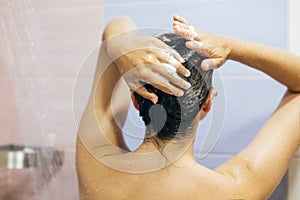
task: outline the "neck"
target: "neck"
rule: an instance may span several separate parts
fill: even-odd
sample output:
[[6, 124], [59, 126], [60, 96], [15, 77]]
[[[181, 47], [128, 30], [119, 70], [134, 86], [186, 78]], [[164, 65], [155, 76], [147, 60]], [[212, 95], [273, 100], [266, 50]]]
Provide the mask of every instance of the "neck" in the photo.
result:
[[184, 133], [180, 134], [177, 134], [174, 139], [169, 140], [165, 140], [165, 141], [158, 138], [157, 135], [152, 133], [150, 128], [148, 126], [146, 130], [147, 135], [155, 135], [148, 138], [145, 138], [142, 144], [141, 145], [135, 152], [140, 153], [147, 153], [157, 151], [161, 151], [162, 155], [168, 157], [168, 154], [171, 158], [172, 157], [176, 154], [183, 154], [193, 155], [193, 144], [197, 128], [197, 124], [196, 123], [192, 123], [192, 124], [188, 131]]

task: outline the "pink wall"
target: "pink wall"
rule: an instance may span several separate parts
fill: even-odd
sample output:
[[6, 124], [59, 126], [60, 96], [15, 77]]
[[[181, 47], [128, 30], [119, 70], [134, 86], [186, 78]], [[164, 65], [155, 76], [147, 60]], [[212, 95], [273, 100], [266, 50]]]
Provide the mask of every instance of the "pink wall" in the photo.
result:
[[9, 143], [11, 139], [11, 137], [14, 127], [12, 123], [12, 122], [16, 120], [16, 114], [14, 104], [13, 93], [11, 83], [11, 81], [4, 64], [3, 60], [4, 59], [0, 57], [0, 65], [3, 67], [0, 67], [0, 97], [1, 95], [0, 102], [0, 127], [1, 131], [0, 136], [0, 145]]
[[[29, 104], [30, 97], [23, 86], [26, 85], [26, 80], [19, 73], [21, 69], [13, 69], [17, 72], [12, 75], [10, 66], [5, 65], [5, 49], [0, 41], [0, 139], [0, 145], [11, 143], [15, 143], [42, 146], [49, 145], [49, 137], [53, 139], [51, 142], [54, 146], [65, 150], [65, 162], [63, 166], [47, 184], [44, 188], [34, 193], [32, 199], [78, 199], [77, 182], [75, 167], [75, 149], [76, 127], [73, 119], [72, 104], [72, 96], [74, 80], [79, 69], [80, 64], [90, 51], [100, 42], [103, 25], [103, 0], [66, 0], [60, 1], [32, 0], [32, 4], [34, 11], [34, 26], [36, 29], [35, 37], [36, 45], [40, 48], [38, 54], [42, 69], [46, 74], [50, 74], [51, 79], [45, 80], [45, 77], [33, 76], [32, 78], [37, 87], [39, 86], [39, 81], [43, 81], [51, 93], [47, 94], [45, 91], [41, 91], [37, 88], [34, 92], [38, 97], [36, 106], [48, 106], [45, 118], [46, 123], [42, 126], [31, 120], [28, 127], [28, 119], [23, 115], [21, 119], [17, 113], [17, 109], [21, 106], [25, 108], [28, 107], [28, 118], [38, 117], [37, 113], [32, 113], [29, 109]], [[28, 184], [28, 178], [23, 178], [37, 175], [26, 171], [9, 171], [1, 169], [0, 174], [0, 199], [7, 189], [7, 184], [18, 185], [19, 187], [15, 193], [21, 192], [24, 185]], [[20, 200], [29, 198], [21, 195], [11, 198]], [[0, 5], [0, 12], [5, 11], [5, 5]], [[14, 90], [16, 86], [20, 92], [16, 96]], [[16, 105], [15, 102], [22, 102], [24, 98], [24, 105]], [[11, 178], [6, 178], [8, 173]], [[42, 134], [40, 130], [44, 130]]]

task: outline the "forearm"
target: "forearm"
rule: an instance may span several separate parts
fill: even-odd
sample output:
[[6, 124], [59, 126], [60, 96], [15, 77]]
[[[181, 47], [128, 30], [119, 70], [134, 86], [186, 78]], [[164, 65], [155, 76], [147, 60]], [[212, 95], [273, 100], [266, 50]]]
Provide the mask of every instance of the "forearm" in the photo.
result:
[[278, 81], [287, 86], [290, 91], [296, 92], [300, 92], [300, 57], [299, 57], [288, 52], [280, 49], [250, 42], [233, 38], [228, 37], [228, 39], [226, 38], [228, 48], [230, 48], [231, 52], [229, 55], [229, 59], [237, 61], [254, 68], [264, 72]]

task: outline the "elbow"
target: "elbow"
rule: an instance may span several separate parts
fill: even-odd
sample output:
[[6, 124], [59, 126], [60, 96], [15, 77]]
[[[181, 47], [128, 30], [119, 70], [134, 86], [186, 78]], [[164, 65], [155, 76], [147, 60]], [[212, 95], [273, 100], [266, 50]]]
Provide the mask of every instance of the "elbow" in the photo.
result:
[[133, 22], [129, 16], [119, 16], [109, 21], [104, 30], [102, 36], [102, 41], [104, 41], [113, 36], [121, 33], [124, 32], [135, 29], [136, 27], [135, 23]]

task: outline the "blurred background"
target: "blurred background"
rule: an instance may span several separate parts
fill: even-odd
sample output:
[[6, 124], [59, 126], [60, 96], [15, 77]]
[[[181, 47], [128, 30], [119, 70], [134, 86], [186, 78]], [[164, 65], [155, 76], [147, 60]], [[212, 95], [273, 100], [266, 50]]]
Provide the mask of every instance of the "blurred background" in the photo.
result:
[[[73, 87], [82, 62], [92, 49], [100, 42], [102, 30], [109, 20], [120, 15], [128, 15], [135, 21], [138, 27], [155, 27], [172, 30], [172, 15], [176, 13], [185, 18], [197, 27], [213, 33], [224, 34], [289, 50], [300, 55], [300, 26], [298, 25], [300, 2], [296, 0], [151, 0], [65, 0], [61, 1], [29, 0], [14, 1], [10, 0], [0, 0], [0, 157], [0, 200], [13, 199], [65, 200], [78, 199], [78, 193], [75, 160], [76, 121], [73, 116]], [[221, 84], [220, 91], [225, 94], [225, 114], [222, 129], [215, 143], [206, 146], [207, 132], [211, 124], [211, 115], [199, 126], [195, 149], [195, 157], [198, 162], [212, 169], [223, 163], [240, 151], [249, 143], [275, 109], [285, 91], [284, 87], [264, 74], [237, 63], [229, 61], [218, 71]], [[38, 165], [29, 167], [24, 166], [14, 167], [1, 166], [1, 147], [11, 144], [29, 147], [43, 147], [64, 152], [59, 158], [60, 165], [54, 165], [52, 160], [44, 168]], [[300, 187], [300, 153], [295, 157], [287, 174], [271, 199], [286, 199], [293, 200], [300, 199], [300, 192], [296, 190]], [[92, 81], [94, 65], [84, 75], [88, 81]], [[45, 157], [58, 160], [53, 153], [42, 153]], [[84, 107], [87, 98], [83, 96], [79, 103]], [[136, 117], [136, 113], [132, 108], [129, 115]], [[26, 149], [26, 156], [36, 149]], [[134, 145], [130, 137], [127, 142]]]

